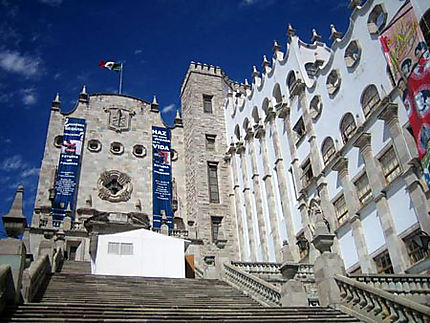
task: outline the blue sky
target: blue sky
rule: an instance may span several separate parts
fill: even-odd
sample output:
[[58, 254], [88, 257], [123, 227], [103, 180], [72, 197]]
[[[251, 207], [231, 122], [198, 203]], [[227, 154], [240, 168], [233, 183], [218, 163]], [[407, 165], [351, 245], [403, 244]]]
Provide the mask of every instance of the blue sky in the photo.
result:
[[256, 65], [261, 70], [262, 57], [265, 53], [270, 59], [274, 38], [285, 48], [287, 27], [290, 22], [303, 40], [310, 42], [312, 28], [316, 28], [324, 40], [328, 42], [329, 26], [333, 22], [339, 31], [345, 32], [349, 23], [348, 0], [155, 0], [151, 1], [71, 0], [0, 0], [0, 215], [6, 214], [10, 208], [17, 185], [23, 184], [25, 188], [24, 210], [27, 217], [31, 217], [48, 122], [50, 104], [56, 93], [60, 93], [63, 111], [72, 110], [84, 83], [89, 93], [116, 92], [118, 87], [118, 74], [98, 67], [100, 59], [125, 62], [123, 93], [151, 101], [156, 94], [166, 122], [170, 122], [180, 104], [180, 88], [190, 60], [221, 66], [231, 79], [241, 82], [246, 78], [251, 79], [252, 66]]

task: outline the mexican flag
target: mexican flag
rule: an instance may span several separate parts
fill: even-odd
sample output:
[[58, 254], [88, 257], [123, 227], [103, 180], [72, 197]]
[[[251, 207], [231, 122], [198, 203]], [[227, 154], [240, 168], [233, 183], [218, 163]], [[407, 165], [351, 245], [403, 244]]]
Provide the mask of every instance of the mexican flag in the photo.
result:
[[121, 71], [122, 67], [122, 63], [115, 62], [111, 61], [106, 62], [103, 60], [101, 60], [99, 64], [99, 67], [106, 68], [112, 71], [119, 72]]

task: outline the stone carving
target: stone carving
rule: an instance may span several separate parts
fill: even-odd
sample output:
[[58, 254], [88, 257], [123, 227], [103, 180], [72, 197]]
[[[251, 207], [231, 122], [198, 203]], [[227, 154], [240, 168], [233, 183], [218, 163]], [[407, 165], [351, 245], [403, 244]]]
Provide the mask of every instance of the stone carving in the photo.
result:
[[108, 121], [109, 125], [109, 128], [118, 132], [126, 131], [130, 129], [131, 118], [135, 113], [123, 107], [119, 106], [111, 106], [113, 107], [105, 108], [105, 111], [109, 113], [109, 117]]
[[132, 185], [130, 176], [126, 174], [116, 170], [104, 171], [100, 176], [97, 184], [99, 192], [98, 195], [101, 199], [106, 200], [112, 202], [117, 202], [126, 201], [131, 198], [131, 194], [133, 190], [133, 185]]

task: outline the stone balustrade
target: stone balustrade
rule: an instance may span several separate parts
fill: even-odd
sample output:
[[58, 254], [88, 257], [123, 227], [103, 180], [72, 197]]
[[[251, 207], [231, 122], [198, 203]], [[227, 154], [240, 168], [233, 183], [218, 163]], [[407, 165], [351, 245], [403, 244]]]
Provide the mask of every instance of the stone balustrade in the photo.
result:
[[48, 274], [51, 274], [52, 268], [49, 257], [46, 253], [44, 256], [40, 257], [37, 261], [32, 263], [30, 267], [24, 270], [23, 275], [22, 291], [24, 300], [26, 302], [31, 302], [39, 290], [43, 285]]
[[[231, 265], [237, 268], [239, 268], [249, 273], [254, 274], [281, 274], [280, 271], [281, 263], [267, 262], [244, 262], [232, 261]], [[303, 279], [314, 278], [313, 264], [308, 264], [300, 263], [296, 278]]]
[[13, 304], [15, 300], [15, 289], [12, 276], [12, 270], [10, 265], [1, 265], [0, 268], [0, 314], [8, 304]]
[[279, 306], [281, 305], [280, 301], [281, 297], [280, 290], [276, 287], [269, 283], [257, 277], [252, 275], [241, 269], [235, 266], [228, 264], [224, 264], [224, 271], [225, 269], [224, 279], [229, 283], [233, 285], [237, 288], [246, 292], [254, 299], [266, 306]]
[[63, 253], [61, 249], [58, 249], [54, 255], [53, 257], [52, 266], [52, 273], [61, 271], [61, 268], [64, 260]]
[[374, 287], [379, 288], [392, 293], [399, 294], [421, 293], [430, 294], [430, 276], [414, 275], [409, 275], [405, 274], [399, 275], [393, 274], [375, 275], [367, 274], [365, 275], [350, 275], [350, 278], [354, 279], [360, 282], [365, 283]]
[[399, 295], [395, 295], [391, 293], [348, 277], [340, 275], [335, 275], [335, 280], [340, 290], [340, 296], [346, 307], [366, 317], [370, 320], [376, 321], [397, 322], [430, 322], [430, 307], [419, 304]]

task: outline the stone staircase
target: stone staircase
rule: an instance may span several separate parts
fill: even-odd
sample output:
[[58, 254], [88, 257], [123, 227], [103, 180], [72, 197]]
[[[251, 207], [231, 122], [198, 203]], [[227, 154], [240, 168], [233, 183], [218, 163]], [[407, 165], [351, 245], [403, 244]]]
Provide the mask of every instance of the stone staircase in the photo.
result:
[[89, 262], [77, 261], [69, 260], [65, 260], [62, 266], [61, 273], [85, 274], [90, 274], [91, 272], [91, 263]]
[[7, 309], [0, 321], [5, 322], [15, 321], [36, 322], [101, 322], [126, 321], [130, 322], [145, 321], [174, 322], [253, 322], [258, 321], [269, 322], [359, 322], [354, 318], [334, 309], [318, 307], [300, 307], [292, 308], [264, 307], [224, 282], [218, 280], [151, 278], [112, 276], [99, 276], [81, 273], [88, 269], [88, 263], [66, 262], [61, 273], [56, 273], [50, 276], [47, 284], [36, 296], [34, 302], [20, 305], [14, 309]]

